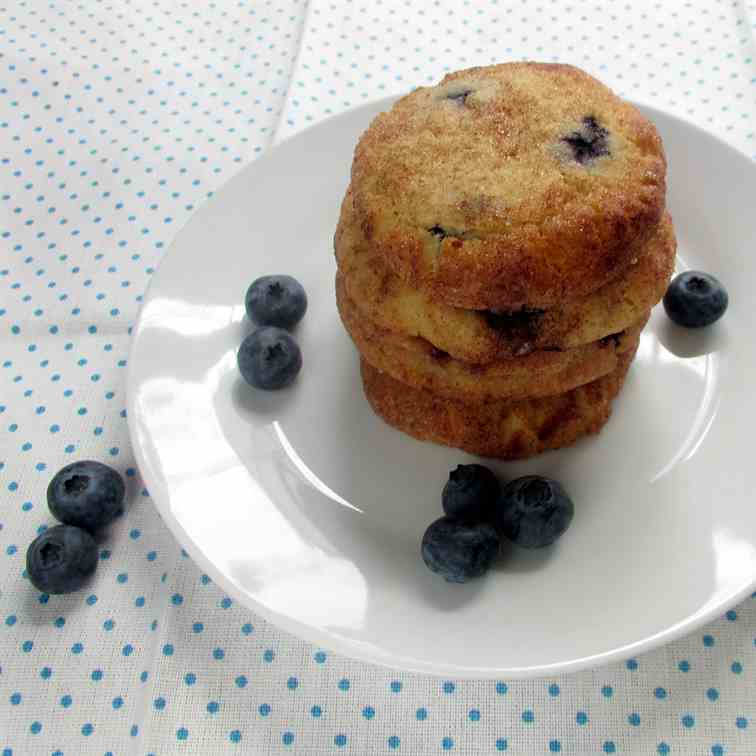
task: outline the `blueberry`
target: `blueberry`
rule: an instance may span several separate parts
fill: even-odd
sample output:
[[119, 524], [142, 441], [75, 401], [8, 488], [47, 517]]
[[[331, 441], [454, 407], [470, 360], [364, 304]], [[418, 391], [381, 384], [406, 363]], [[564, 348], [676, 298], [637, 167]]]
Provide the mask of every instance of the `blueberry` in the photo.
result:
[[491, 470], [484, 466], [477, 464], [459, 465], [449, 475], [449, 479], [443, 488], [442, 499], [443, 510], [447, 516], [471, 522], [491, 522], [499, 492], [498, 480]]
[[240, 347], [237, 356], [238, 367], [245, 381], [258, 388], [272, 390], [283, 388], [293, 382], [302, 367], [302, 358], [300, 349], [296, 341], [285, 331], [276, 327], [268, 326], [257, 330], [245, 338]]
[[65, 524], [76, 526], [92, 532], [107, 525], [123, 512], [125, 486], [120, 474], [110, 467], [97, 461], [79, 461], [66, 466], [53, 477], [47, 488], [47, 500], [49, 508], [54, 517]]
[[663, 300], [665, 310], [670, 319], [677, 324], [689, 328], [701, 328], [712, 324], [722, 317], [727, 308], [729, 301], [728, 293], [720, 281], [712, 275], [698, 271], [687, 271], [676, 276], [670, 284]]
[[526, 548], [540, 548], [554, 543], [568, 528], [574, 515], [574, 505], [562, 486], [556, 481], [539, 476], [525, 476], [512, 481], [504, 487], [497, 508], [497, 526], [500, 533], [519, 546]]
[[499, 537], [493, 526], [487, 523], [469, 524], [447, 517], [442, 517], [431, 524], [426, 530], [422, 540], [421, 551], [424, 562], [430, 570], [442, 576], [449, 582], [462, 583], [482, 575], [488, 570], [497, 555], [499, 547]]
[[457, 105], [462, 106], [466, 104], [467, 97], [472, 94], [473, 90], [468, 88], [464, 89], [456, 90], [445, 95], [445, 99], [456, 103]]
[[46, 530], [33, 541], [28, 548], [26, 558], [27, 571], [31, 582], [40, 591], [50, 594], [61, 594], [74, 592], [83, 586], [95, 570], [98, 558], [97, 544], [88, 532], [80, 528], [69, 525], [59, 525]]
[[571, 149], [575, 161], [582, 165], [602, 156], [610, 154], [608, 143], [609, 131], [600, 125], [593, 115], [583, 117], [580, 129], [571, 133], [562, 139]]
[[245, 296], [245, 308], [250, 319], [261, 325], [277, 326], [283, 328], [291, 328], [301, 320], [307, 310], [307, 298], [305, 290], [297, 280], [287, 275], [271, 275], [256, 279], [249, 287]]

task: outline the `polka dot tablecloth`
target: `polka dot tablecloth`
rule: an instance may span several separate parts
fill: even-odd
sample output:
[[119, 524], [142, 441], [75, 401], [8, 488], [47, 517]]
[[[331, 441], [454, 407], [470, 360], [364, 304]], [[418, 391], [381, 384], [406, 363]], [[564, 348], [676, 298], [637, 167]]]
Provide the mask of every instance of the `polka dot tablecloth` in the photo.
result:
[[[438, 79], [446, 70], [495, 61], [530, 58], [573, 62], [596, 74], [624, 95], [652, 103], [703, 125], [756, 159], [756, 4], [735, 0], [588, 2], [485, 0], [335, 2], [288, 0], [0, 0], [0, 561], [0, 754], [167, 754], [171, 753], [430, 754], [756, 754], [756, 600], [752, 597], [695, 635], [621, 664], [558, 678], [523, 682], [442, 680], [368, 666], [287, 636], [223, 595], [186, 557], [156, 514], [129, 447], [124, 406], [129, 333], [149, 278], [174, 235], [204, 199], [275, 141], [345, 108]], [[61, 465], [79, 458], [99, 458], [122, 470], [128, 485], [128, 512], [101, 541], [97, 577], [88, 589], [66, 598], [35, 592], [24, 573], [24, 548], [51, 520], [44, 503], [47, 480]]]

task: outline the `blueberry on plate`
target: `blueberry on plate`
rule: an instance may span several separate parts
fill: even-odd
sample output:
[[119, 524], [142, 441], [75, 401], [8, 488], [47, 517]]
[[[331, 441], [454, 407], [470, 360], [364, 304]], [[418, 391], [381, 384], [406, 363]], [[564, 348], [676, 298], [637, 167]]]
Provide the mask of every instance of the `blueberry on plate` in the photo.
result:
[[122, 478], [118, 472], [103, 463], [87, 460], [70, 464], [60, 470], [51, 480], [47, 489], [47, 500], [49, 508], [54, 517], [61, 522], [93, 532], [107, 525], [123, 512], [125, 486]]
[[664, 308], [670, 319], [678, 325], [688, 328], [701, 328], [712, 324], [722, 317], [726, 310], [729, 302], [728, 293], [720, 281], [712, 275], [699, 271], [686, 271], [676, 276], [671, 282], [663, 299]]
[[256, 279], [249, 287], [245, 296], [245, 308], [250, 319], [261, 325], [267, 325], [285, 328], [291, 328], [301, 320], [307, 310], [307, 298], [305, 290], [297, 280], [287, 275], [270, 275]]
[[492, 471], [483, 465], [475, 464], [459, 465], [450, 472], [448, 480], [444, 487], [442, 495], [442, 504], [444, 512], [447, 516], [471, 522], [488, 522], [492, 521], [495, 506], [499, 493], [499, 483]]
[[31, 582], [40, 591], [50, 594], [64, 594], [76, 591], [84, 585], [94, 572], [97, 564], [98, 552], [96, 543], [91, 535], [83, 529], [69, 525], [59, 525], [46, 530], [33, 541], [28, 548], [26, 556], [26, 567]]
[[423, 560], [429, 569], [445, 578], [448, 582], [463, 583], [482, 575], [488, 570], [498, 553], [500, 540], [496, 531], [492, 525], [485, 523], [469, 524], [447, 517], [442, 517], [431, 524], [426, 530], [422, 540], [421, 551]]
[[512, 481], [503, 488], [497, 507], [496, 525], [501, 534], [517, 545], [526, 548], [540, 548], [554, 543], [569, 527], [574, 515], [574, 505], [563, 487], [556, 481], [539, 476], [525, 476]]
[[278, 327], [268, 326], [255, 331], [244, 339], [237, 354], [238, 367], [245, 381], [255, 387], [268, 390], [274, 390], [282, 388], [293, 382], [302, 367], [302, 355], [297, 342], [285, 331]]

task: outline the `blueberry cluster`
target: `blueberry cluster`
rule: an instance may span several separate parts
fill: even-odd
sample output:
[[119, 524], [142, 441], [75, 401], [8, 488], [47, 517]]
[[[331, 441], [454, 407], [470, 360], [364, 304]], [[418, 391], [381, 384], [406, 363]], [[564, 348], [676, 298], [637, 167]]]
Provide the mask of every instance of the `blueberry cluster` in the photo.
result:
[[50, 594], [62, 594], [74, 592], [83, 586], [95, 571], [99, 552], [93, 534], [108, 525], [123, 512], [125, 485], [119, 473], [103, 463], [88, 460], [73, 463], [60, 470], [50, 481], [47, 491], [47, 502], [51, 513], [61, 524], [45, 530], [28, 547], [26, 558], [27, 571], [32, 584], [41, 591]]
[[515, 479], [501, 489], [498, 480], [491, 470], [481, 464], [460, 465], [451, 472], [442, 494], [442, 504], [445, 515], [431, 524], [423, 536], [421, 548], [422, 557], [429, 569], [445, 578], [448, 582], [463, 583], [482, 575], [490, 568], [498, 554], [501, 540], [505, 538], [518, 546], [529, 549], [540, 548], [553, 544], [568, 528], [574, 515], [574, 505], [562, 486], [557, 481], [539, 476], [528, 476]]
[[248, 317], [260, 327], [244, 339], [237, 354], [237, 361], [240, 372], [245, 381], [256, 388], [275, 391], [292, 383], [301, 369], [302, 363], [301, 351], [296, 341], [285, 329], [291, 329], [301, 320], [307, 310], [307, 298], [305, 290], [297, 280], [288, 275], [269, 275], [256, 279], [248, 288], [245, 298], [245, 306]]

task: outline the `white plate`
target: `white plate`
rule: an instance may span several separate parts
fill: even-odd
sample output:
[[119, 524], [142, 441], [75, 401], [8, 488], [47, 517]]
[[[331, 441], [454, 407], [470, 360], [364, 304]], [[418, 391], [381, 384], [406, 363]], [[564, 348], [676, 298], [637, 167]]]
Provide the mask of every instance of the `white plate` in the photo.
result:
[[[424, 527], [441, 514], [440, 493], [450, 468], [472, 458], [461, 452], [415, 441], [388, 427], [371, 412], [361, 392], [356, 353], [340, 323], [334, 303], [332, 237], [355, 142], [372, 117], [391, 103], [383, 100], [331, 119], [279, 146], [236, 177], [193, 217], [177, 238], [153, 279], [134, 335], [129, 376], [129, 422], [140, 468], [163, 518], [195, 560], [226, 591], [280, 627], [323, 646], [368, 661], [447, 676], [498, 677], [554, 674], [628, 657], [689, 632], [747, 595], [756, 582], [756, 507], [754, 503], [753, 431], [756, 421], [753, 300], [756, 286], [756, 168], [742, 155], [697, 127], [646, 107], [663, 136], [669, 160], [669, 203], [679, 238], [680, 267], [702, 268], [720, 276], [730, 289], [731, 307], [724, 320], [704, 333], [682, 332], [656, 309], [610, 423], [598, 437], [524, 463], [493, 463], [504, 479], [535, 472], [559, 478], [576, 501], [576, 515], [569, 533], [548, 553], [509, 552], [486, 578], [468, 585], [449, 585], [426, 570], [418, 553]], [[293, 273], [309, 291], [310, 309], [298, 330], [305, 366], [294, 387], [278, 393], [257, 392], [239, 379], [234, 352], [249, 328], [242, 301], [249, 281], [268, 273]]]

